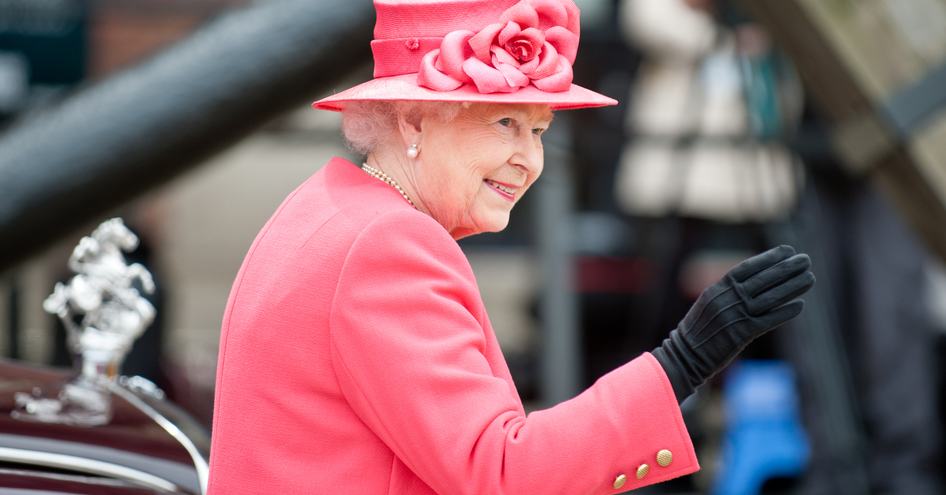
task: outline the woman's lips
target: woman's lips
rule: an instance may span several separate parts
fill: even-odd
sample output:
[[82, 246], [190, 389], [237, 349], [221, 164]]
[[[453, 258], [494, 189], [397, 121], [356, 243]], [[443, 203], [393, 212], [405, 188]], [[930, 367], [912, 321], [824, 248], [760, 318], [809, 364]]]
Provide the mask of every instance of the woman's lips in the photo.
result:
[[495, 181], [488, 179], [484, 179], [484, 182], [494, 191], [502, 197], [510, 201], [515, 201], [515, 195], [519, 188], [508, 184]]

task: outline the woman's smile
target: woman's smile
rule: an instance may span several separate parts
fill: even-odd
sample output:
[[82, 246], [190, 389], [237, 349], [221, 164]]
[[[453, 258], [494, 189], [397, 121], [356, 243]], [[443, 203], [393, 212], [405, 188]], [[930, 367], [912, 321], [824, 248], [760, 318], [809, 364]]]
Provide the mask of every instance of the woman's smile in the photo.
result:
[[500, 182], [490, 179], [484, 179], [484, 181], [489, 188], [498, 194], [503, 198], [511, 202], [515, 202], [516, 198], [516, 192], [521, 188], [509, 184]]

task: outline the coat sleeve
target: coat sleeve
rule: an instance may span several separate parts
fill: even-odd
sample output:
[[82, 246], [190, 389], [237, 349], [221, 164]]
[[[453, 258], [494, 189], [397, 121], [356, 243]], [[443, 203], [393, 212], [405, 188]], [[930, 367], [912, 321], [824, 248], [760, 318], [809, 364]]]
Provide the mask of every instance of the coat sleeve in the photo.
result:
[[[607, 374], [579, 396], [548, 409], [525, 414], [517, 394], [507, 381], [493, 373], [484, 352], [487, 343], [481, 318], [475, 311], [480, 297], [470, 268], [459, 246], [433, 220], [410, 211], [388, 213], [372, 222], [355, 240], [343, 265], [331, 313], [332, 361], [343, 394], [358, 416], [413, 472], [439, 494], [615, 494], [697, 471], [699, 467], [676, 400], [662, 367], [647, 353]], [[672, 453], [673, 463], [663, 468], [656, 461], [657, 452], [666, 449]], [[615, 479], [623, 474], [628, 481], [618, 489], [614, 488]], [[638, 467], [647, 463], [649, 472], [638, 480]]]

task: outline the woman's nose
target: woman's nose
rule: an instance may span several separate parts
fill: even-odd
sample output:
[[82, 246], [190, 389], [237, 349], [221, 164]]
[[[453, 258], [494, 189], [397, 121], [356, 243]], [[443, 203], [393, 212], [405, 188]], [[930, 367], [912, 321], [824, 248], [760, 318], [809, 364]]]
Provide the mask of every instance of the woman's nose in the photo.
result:
[[521, 137], [518, 141], [517, 151], [513, 158], [513, 164], [531, 176], [540, 174], [542, 170], [544, 161], [543, 148], [540, 138], [530, 132], [526, 135]]

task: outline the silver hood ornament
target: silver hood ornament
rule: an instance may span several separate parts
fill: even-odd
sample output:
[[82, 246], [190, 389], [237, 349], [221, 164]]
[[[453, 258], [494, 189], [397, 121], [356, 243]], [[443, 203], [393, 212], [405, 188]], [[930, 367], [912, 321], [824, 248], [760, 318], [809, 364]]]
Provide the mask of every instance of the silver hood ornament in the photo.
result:
[[135, 287], [136, 281], [143, 291], [150, 294], [156, 289], [151, 275], [140, 263], [127, 264], [122, 252], [136, 249], [139, 240], [124, 224], [120, 218], [113, 218], [99, 225], [91, 235], [82, 238], [69, 259], [69, 266], [76, 274], [66, 283], [57, 283], [53, 292], [43, 303], [44, 310], [59, 317], [67, 331], [67, 344], [74, 357], [77, 374], [57, 392], [34, 389], [32, 394], [16, 393], [17, 408], [12, 413], [17, 419], [93, 426], [107, 423], [111, 418], [111, 396], [109, 389], [113, 387], [120, 373], [122, 363], [133, 343], [155, 318], [155, 308]]

